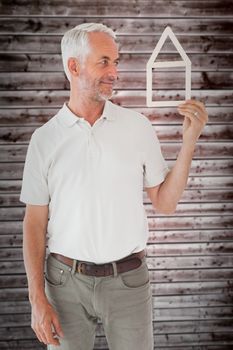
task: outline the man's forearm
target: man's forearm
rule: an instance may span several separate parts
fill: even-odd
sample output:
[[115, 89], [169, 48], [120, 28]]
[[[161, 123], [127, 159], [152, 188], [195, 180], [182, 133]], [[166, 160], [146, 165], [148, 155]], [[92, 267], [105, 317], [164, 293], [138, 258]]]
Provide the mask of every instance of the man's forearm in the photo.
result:
[[174, 212], [176, 208], [178, 202], [187, 184], [188, 177], [194, 151], [196, 145], [188, 145], [182, 144], [181, 148], [174, 166], [168, 174], [165, 180], [161, 185], [158, 192], [157, 208], [159, 212], [163, 213], [167, 213], [169, 214]]
[[46, 298], [45, 294], [44, 285], [44, 264], [45, 258], [46, 240], [46, 236], [44, 232], [41, 232], [40, 228], [35, 229], [35, 222], [34, 224], [24, 221], [23, 230], [24, 231], [23, 248], [24, 262], [28, 280], [29, 298], [32, 303], [36, 300]]

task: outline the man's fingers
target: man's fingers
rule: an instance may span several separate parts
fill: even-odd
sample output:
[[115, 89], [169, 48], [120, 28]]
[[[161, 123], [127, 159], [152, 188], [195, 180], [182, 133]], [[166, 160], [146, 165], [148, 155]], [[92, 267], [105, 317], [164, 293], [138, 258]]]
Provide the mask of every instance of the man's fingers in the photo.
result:
[[63, 329], [62, 331], [61, 325], [57, 316], [54, 316], [52, 320], [53, 326], [56, 334], [60, 337], [64, 337]]
[[188, 111], [193, 113], [193, 115], [196, 111], [200, 117], [201, 114], [202, 116], [204, 112], [203, 111], [200, 107], [195, 105], [195, 106], [192, 105], [187, 103], [188, 104], [179, 105], [178, 108], [179, 113], [181, 111]]
[[208, 114], [206, 110], [205, 106], [202, 102], [194, 100], [188, 100], [178, 105], [178, 110], [180, 114], [182, 114], [181, 111], [183, 111], [187, 110], [193, 113], [197, 112], [198, 114], [199, 119], [203, 121], [205, 124], [208, 120]]
[[32, 327], [39, 341], [47, 345], [47, 344], [60, 345], [59, 340], [53, 336], [57, 336], [56, 335], [55, 331], [53, 334], [52, 329], [50, 324], [46, 324], [48, 325], [40, 325], [37, 327]]
[[180, 105], [185, 104], [190, 104], [192, 106], [196, 106], [200, 108], [200, 110], [205, 111], [205, 105], [201, 102], [197, 100], [189, 99], [191, 100], [187, 100], [183, 103]]
[[33, 330], [35, 331], [37, 337], [39, 340], [41, 342], [45, 344], [47, 344], [47, 340], [45, 335], [43, 329], [40, 328], [42, 327], [39, 327]]
[[[182, 115], [186, 116], [193, 121], [193, 122], [198, 121], [204, 125], [206, 122], [208, 118], [204, 112], [199, 110], [195, 107], [195, 111], [193, 108], [191, 109], [188, 107], [181, 107], [183, 108], [178, 108], [178, 112]], [[193, 114], [196, 112], [197, 112], [197, 114]]]
[[197, 115], [194, 115], [194, 113], [187, 109], [182, 109], [184, 110], [179, 110], [179, 113], [184, 116], [188, 118], [190, 118], [188, 119], [192, 122], [196, 122], [198, 119], [198, 122], [202, 122], [202, 120], [200, 116], [199, 115], [195, 116]]
[[55, 335], [57, 335], [52, 332], [52, 325], [51, 323], [47, 323], [43, 326], [43, 330], [45, 337], [46, 341], [46, 345], [47, 344], [59, 345], [60, 344], [59, 340], [55, 337], [53, 336]]

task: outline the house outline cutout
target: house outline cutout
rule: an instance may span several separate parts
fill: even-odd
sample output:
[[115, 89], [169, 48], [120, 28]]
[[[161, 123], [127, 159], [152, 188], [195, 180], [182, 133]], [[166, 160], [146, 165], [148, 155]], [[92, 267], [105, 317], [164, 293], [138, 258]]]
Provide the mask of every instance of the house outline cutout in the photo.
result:
[[[147, 83], [146, 98], [148, 107], [164, 107], [177, 106], [184, 101], [180, 100], [158, 101], [152, 101], [152, 70], [155, 68], [160, 68], [181, 67], [185, 67], [185, 98], [186, 100], [191, 98], [191, 62], [172, 30], [168, 25], [163, 32], [152, 54], [147, 63], [146, 71], [147, 77]], [[168, 37], [169, 37], [183, 60], [179, 61], [161, 61], [155, 62], [156, 59], [164, 43]]]

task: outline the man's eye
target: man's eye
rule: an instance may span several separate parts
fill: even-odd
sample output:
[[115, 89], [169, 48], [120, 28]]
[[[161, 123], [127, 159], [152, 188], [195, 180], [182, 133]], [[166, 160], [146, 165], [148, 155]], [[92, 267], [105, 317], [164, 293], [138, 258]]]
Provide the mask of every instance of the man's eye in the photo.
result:
[[105, 59], [100, 62], [104, 65], [107, 65], [108, 63], [109, 62]]

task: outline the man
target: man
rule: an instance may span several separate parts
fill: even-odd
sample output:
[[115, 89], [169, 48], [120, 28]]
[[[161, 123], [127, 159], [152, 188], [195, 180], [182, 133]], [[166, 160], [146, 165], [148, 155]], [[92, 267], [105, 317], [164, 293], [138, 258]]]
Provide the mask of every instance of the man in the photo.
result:
[[[110, 350], [153, 350], [152, 310], [149, 277], [145, 256], [145, 249], [148, 236], [148, 229], [143, 203], [143, 186], [157, 211], [168, 214], [173, 213], [186, 185], [190, 166], [196, 142], [208, 118], [204, 105], [197, 101], [189, 100], [178, 107], [179, 113], [184, 116], [182, 145], [174, 167], [169, 171], [160, 150], [159, 142], [148, 119], [139, 113], [117, 106], [108, 101], [112, 94], [114, 85], [117, 80], [117, 67], [119, 60], [118, 48], [112, 30], [100, 24], [83, 24], [67, 32], [62, 39], [62, 53], [64, 69], [70, 82], [70, 99], [56, 115], [33, 133], [26, 157], [20, 200], [27, 204], [23, 225], [24, 237], [23, 243], [24, 259], [28, 279], [29, 297], [32, 308], [32, 327], [40, 341], [48, 345], [49, 349], [89, 350], [93, 349], [97, 320], [101, 318]], [[44, 272], [46, 237], [47, 232], [50, 253], [46, 262], [45, 281]]]

